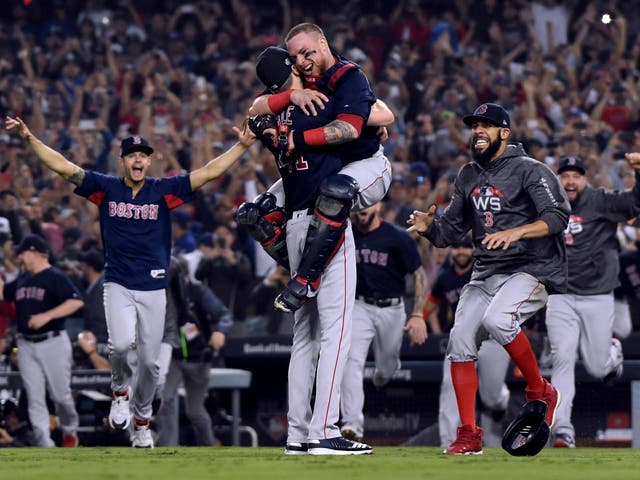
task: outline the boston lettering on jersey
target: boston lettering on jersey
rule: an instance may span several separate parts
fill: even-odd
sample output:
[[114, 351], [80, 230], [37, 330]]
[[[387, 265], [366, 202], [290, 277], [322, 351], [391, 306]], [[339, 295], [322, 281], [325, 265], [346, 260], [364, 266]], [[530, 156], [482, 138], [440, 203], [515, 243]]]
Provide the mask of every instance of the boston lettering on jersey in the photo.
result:
[[117, 217], [147, 220], [158, 220], [159, 205], [155, 204], [136, 205], [134, 204], [122, 202], [108, 201], [108, 215], [111, 217]]
[[389, 253], [371, 249], [367, 248], [361, 249], [356, 249], [356, 258], [357, 263], [365, 263], [375, 265], [384, 266], [388, 266]]
[[34, 286], [25, 286], [17, 289], [16, 294], [16, 301], [25, 300], [35, 300], [42, 301], [44, 297], [45, 293], [45, 289], [40, 287]]

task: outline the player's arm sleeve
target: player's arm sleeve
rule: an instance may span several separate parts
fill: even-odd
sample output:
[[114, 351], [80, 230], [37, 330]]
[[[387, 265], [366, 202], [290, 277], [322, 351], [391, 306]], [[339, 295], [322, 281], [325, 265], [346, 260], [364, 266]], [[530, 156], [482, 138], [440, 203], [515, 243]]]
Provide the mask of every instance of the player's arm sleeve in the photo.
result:
[[172, 209], [192, 200], [194, 196], [194, 191], [192, 187], [190, 174], [183, 174], [162, 179], [163, 185], [163, 195], [168, 208]]
[[449, 204], [441, 216], [434, 219], [427, 231], [421, 234], [431, 241], [433, 245], [440, 248], [444, 248], [454, 241], [463, 237], [469, 229], [470, 221], [464, 191], [462, 187], [464, 183], [464, 166], [454, 183], [454, 192]]
[[567, 227], [571, 210], [569, 202], [557, 178], [549, 168], [542, 164], [533, 164], [533, 167], [527, 173], [524, 180], [525, 184], [524, 187], [527, 191], [535, 204], [538, 214], [538, 220], [541, 220], [548, 225], [548, 234], [551, 235], [563, 232]]
[[84, 172], [84, 177], [80, 185], [79, 185], [74, 189], [74, 193], [87, 199], [98, 206], [100, 206], [103, 200], [105, 193], [108, 189], [108, 185], [110, 180], [109, 176], [96, 172], [88, 170]]
[[613, 192], [602, 189], [598, 189], [593, 199], [594, 207], [606, 218], [611, 221], [620, 222], [626, 221], [640, 214], [640, 183], [638, 180], [638, 173], [636, 173], [636, 182], [633, 189], [623, 192], [615, 191]]

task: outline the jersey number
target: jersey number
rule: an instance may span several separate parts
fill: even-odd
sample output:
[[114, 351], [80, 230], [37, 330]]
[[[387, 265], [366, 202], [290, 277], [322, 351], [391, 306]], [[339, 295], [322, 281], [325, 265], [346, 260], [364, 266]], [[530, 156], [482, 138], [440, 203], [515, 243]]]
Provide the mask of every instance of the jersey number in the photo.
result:
[[304, 170], [308, 170], [309, 167], [307, 162], [303, 159], [302, 155], [297, 155], [295, 160], [284, 157], [284, 159], [277, 159], [279, 169], [280, 168], [284, 168], [288, 167], [289, 172], [291, 172], [295, 164], [296, 171]]

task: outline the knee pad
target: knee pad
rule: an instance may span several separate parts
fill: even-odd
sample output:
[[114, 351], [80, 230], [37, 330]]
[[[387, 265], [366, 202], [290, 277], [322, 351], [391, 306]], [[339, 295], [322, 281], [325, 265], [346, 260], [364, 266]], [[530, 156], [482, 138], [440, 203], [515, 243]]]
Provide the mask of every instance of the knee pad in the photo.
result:
[[344, 222], [348, 217], [355, 198], [359, 190], [359, 186], [356, 180], [349, 176], [341, 174], [335, 174], [324, 179], [320, 186], [320, 194], [316, 202], [316, 210], [322, 215], [334, 221]]

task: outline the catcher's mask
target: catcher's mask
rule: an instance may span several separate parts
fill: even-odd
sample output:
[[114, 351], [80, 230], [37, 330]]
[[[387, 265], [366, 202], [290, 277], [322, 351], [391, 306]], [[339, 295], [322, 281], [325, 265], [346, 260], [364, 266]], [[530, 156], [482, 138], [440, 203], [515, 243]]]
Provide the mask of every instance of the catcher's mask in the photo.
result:
[[547, 409], [547, 404], [539, 399], [526, 403], [523, 410], [510, 424], [503, 435], [502, 444], [502, 448], [510, 454], [514, 456], [535, 456], [543, 449], [547, 442], [550, 434], [549, 427], [545, 421], [545, 416]]

